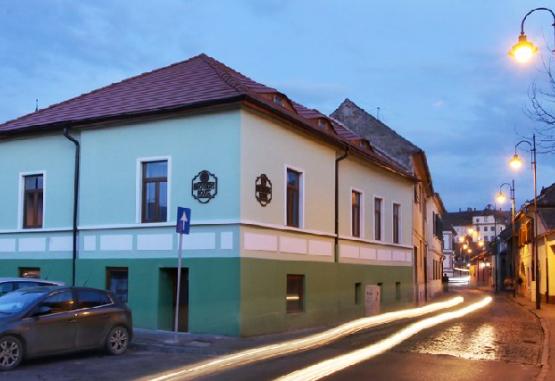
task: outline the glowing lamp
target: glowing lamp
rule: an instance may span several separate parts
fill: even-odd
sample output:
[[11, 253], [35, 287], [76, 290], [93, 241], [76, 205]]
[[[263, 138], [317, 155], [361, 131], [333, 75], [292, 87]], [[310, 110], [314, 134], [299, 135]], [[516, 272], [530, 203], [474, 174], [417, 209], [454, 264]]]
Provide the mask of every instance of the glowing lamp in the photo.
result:
[[498, 204], [502, 204], [506, 202], [507, 199], [504, 193], [500, 191], [496, 196], [496, 201]]
[[463, 248], [464, 250], [468, 249], [468, 245], [465, 243], [464, 245], [463, 243]]
[[522, 166], [522, 161], [518, 154], [516, 153], [515, 153], [509, 163], [512, 169], [517, 170], [521, 168]]
[[518, 42], [513, 46], [509, 52], [509, 55], [519, 63], [524, 64], [530, 61], [535, 54], [537, 53], [538, 49], [532, 42], [528, 41], [526, 35], [523, 33], [521, 33], [518, 39]]

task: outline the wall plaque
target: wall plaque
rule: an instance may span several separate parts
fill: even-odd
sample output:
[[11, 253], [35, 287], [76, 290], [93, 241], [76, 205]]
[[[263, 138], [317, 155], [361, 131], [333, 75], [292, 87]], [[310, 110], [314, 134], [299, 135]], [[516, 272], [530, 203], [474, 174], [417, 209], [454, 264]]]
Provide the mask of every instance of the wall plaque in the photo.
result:
[[217, 177], [212, 173], [206, 170], [202, 170], [192, 179], [192, 196], [201, 203], [206, 204], [217, 195]]
[[255, 196], [258, 202], [264, 207], [270, 203], [272, 199], [272, 183], [269, 179], [265, 174], [261, 174], [261, 175], [257, 177], [255, 184]]

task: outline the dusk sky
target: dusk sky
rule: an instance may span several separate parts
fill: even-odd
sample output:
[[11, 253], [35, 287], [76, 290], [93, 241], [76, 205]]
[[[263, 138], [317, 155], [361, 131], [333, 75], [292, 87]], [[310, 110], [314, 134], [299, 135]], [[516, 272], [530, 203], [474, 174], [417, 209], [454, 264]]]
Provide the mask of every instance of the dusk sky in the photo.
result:
[[[440, 193], [448, 210], [470, 207], [481, 208], [492, 201], [498, 186], [514, 177], [506, 166], [515, 143], [537, 126], [524, 112], [528, 105], [528, 90], [532, 82], [545, 80], [540, 57], [531, 65], [522, 68], [508, 58], [507, 52], [518, 36], [522, 16], [532, 7], [550, 5], [545, 2], [514, 0], [299, 1], [274, 0], [216, 1], [27, 1], [0, 0], [0, 100], [0, 120], [5, 121], [33, 111], [37, 97], [41, 108], [125, 78], [179, 61], [204, 52], [259, 82], [278, 88], [296, 101], [329, 114], [347, 97], [371, 113], [380, 107], [382, 121], [426, 151], [436, 190]], [[552, 21], [549, 15], [537, 13], [527, 21], [526, 31], [548, 57], [546, 42], [552, 44]], [[555, 182], [554, 156], [545, 154], [538, 157], [539, 187]], [[516, 176], [518, 204], [532, 197], [531, 175], [528, 167]]]

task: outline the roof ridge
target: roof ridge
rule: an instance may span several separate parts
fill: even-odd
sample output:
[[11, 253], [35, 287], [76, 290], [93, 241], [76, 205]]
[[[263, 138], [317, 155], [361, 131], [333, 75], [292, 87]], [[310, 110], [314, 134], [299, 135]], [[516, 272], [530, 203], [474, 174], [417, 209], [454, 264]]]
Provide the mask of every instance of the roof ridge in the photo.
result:
[[29, 113], [23, 115], [10, 120], [5, 121], [0, 124], [0, 132], [3, 126], [13, 122], [18, 121], [31, 115], [34, 115], [41, 112], [52, 109], [88, 95], [94, 94], [101, 91], [117, 85], [161, 71], [179, 65], [184, 64], [193, 60], [201, 57], [204, 53], [189, 58], [185, 60], [181, 61], [159, 68], [148, 71], [143, 72], [134, 76], [128, 77], [116, 82], [112, 82], [112, 83], [81, 94], [63, 101], [52, 104], [45, 108]]
[[214, 58], [203, 53], [198, 56], [200, 58], [213, 69], [216, 74], [229, 86], [239, 92], [244, 93], [249, 93], [248, 87], [240, 83], [234, 76], [230, 71], [233, 70]]

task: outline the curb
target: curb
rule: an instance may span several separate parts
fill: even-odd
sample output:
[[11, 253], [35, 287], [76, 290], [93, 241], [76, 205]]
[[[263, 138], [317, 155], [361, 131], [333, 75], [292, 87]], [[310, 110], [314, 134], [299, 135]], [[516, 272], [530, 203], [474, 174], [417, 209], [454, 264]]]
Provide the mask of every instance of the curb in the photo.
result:
[[541, 316], [533, 309], [529, 309], [527, 306], [520, 303], [513, 297], [505, 297], [515, 304], [524, 309], [535, 316], [538, 320], [543, 333], [542, 353], [539, 366], [540, 365], [541, 369], [539, 373], [536, 377], [536, 381], [545, 381], [547, 374], [550, 369], [550, 362], [549, 364], [550, 352], [549, 342], [550, 336], [550, 331], [546, 323], [545, 319]]

